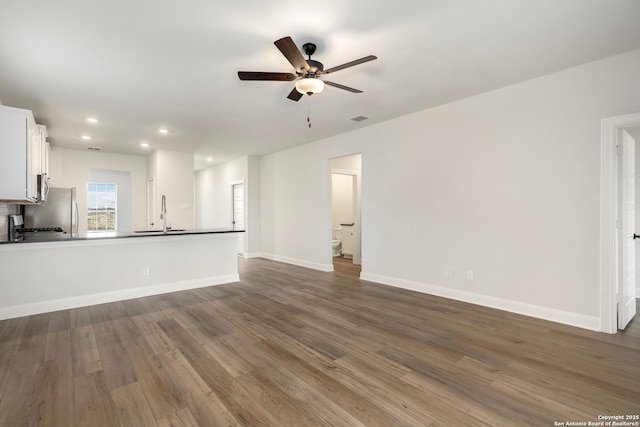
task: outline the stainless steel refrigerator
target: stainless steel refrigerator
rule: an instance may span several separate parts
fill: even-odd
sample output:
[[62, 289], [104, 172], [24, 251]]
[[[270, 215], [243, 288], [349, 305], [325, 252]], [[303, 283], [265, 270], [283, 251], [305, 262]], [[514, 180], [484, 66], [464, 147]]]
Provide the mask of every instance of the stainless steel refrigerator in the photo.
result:
[[77, 237], [78, 233], [78, 207], [76, 199], [76, 188], [50, 188], [46, 201], [38, 205], [25, 205], [24, 212], [24, 218], [25, 240], [63, 239]]

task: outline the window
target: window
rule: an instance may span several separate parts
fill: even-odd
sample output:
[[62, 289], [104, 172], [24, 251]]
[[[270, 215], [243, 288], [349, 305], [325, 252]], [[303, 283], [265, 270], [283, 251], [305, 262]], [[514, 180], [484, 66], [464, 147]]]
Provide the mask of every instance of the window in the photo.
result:
[[88, 209], [87, 215], [88, 219], [87, 230], [94, 233], [101, 232], [113, 232], [117, 230], [117, 184], [111, 183], [88, 183], [87, 203]]

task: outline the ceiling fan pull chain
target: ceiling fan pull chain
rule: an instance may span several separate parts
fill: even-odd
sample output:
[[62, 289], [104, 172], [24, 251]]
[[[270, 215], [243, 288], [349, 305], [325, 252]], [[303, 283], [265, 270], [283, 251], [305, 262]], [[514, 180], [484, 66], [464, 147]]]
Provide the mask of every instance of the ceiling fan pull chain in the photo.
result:
[[308, 110], [307, 123], [308, 121], [308, 127], [311, 128], [311, 124], [310, 113], [311, 109], [310, 108], [310, 104], [308, 100], [307, 104]]

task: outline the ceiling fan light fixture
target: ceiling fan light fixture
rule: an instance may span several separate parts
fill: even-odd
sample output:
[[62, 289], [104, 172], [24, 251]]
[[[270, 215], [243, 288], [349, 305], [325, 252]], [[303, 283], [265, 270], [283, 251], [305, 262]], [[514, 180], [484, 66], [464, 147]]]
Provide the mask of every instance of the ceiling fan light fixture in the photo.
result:
[[307, 77], [296, 81], [295, 86], [297, 91], [303, 94], [311, 95], [319, 93], [324, 89], [324, 82], [319, 79], [311, 77]]

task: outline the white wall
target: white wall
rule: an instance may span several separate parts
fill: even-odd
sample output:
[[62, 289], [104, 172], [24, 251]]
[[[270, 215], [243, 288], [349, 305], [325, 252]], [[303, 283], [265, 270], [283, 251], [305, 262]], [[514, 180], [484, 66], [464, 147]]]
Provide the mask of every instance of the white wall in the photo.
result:
[[196, 198], [198, 205], [197, 228], [230, 228], [232, 224], [231, 211], [231, 187], [232, 183], [241, 181], [245, 182], [248, 177], [247, 156], [226, 163], [205, 169], [196, 172]]
[[131, 174], [127, 171], [116, 171], [97, 169], [89, 169], [88, 174], [88, 182], [111, 183], [116, 184], [117, 192], [116, 204], [117, 204], [116, 216], [117, 230], [120, 232], [128, 232], [133, 231], [131, 220]]
[[218, 165], [195, 172], [196, 190], [196, 228], [230, 228], [232, 219], [231, 214], [231, 187], [233, 183], [243, 182], [245, 193], [244, 207], [245, 211], [245, 256], [253, 256], [260, 251], [260, 162], [259, 158], [252, 156], [246, 156]]
[[130, 227], [135, 230], [141, 230], [146, 228], [146, 188], [147, 162], [146, 157], [68, 149], [59, 147], [52, 147], [50, 155], [50, 169], [51, 175], [50, 186], [66, 188], [76, 187], [79, 212], [79, 233], [86, 233], [87, 223], [87, 184], [89, 180], [89, 171], [93, 169], [108, 170], [122, 172], [130, 173], [131, 191], [129, 206], [123, 205], [119, 199], [119, 209], [131, 210]]
[[[176, 229], [195, 229], [195, 187], [193, 170], [194, 166], [194, 153], [188, 153], [164, 150], [157, 150], [148, 156], [148, 179], [155, 178], [156, 193], [155, 228], [158, 229], [162, 228], [162, 222], [160, 218], [161, 200], [162, 195], [166, 195], [167, 224]], [[145, 197], [145, 208], [146, 206], [146, 195]]]
[[[362, 276], [368, 279], [484, 304], [594, 329], [599, 327], [599, 278], [600, 122], [602, 118], [640, 111], [640, 50], [619, 55], [316, 142], [265, 156], [261, 163], [262, 252], [274, 257], [321, 268], [331, 265], [330, 253], [324, 245], [330, 238], [328, 159], [356, 152], [362, 152]], [[445, 278], [445, 268], [453, 268], [454, 278]], [[466, 270], [474, 270], [475, 280], [466, 280]]]
[[318, 142], [301, 146], [262, 157], [260, 166], [261, 212], [261, 254], [265, 257], [328, 271], [333, 271], [331, 256], [330, 168], [328, 162], [330, 150], [328, 142]]
[[330, 163], [332, 170], [345, 171], [351, 172], [360, 173], [362, 165], [361, 154], [354, 154], [352, 155], [344, 156], [336, 158], [331, 159]]
[[195, 214], [196, 228], [215, 228], [214, 207], [216, 202], [215, 191], [215, 167], [212, 167], [200, 170], [195, 172]]
[[332, 230], [344, 223], [350, 224], [355, 222], [354, 213], [354, 175], [334, 174], [332, 176]]
[[247, 255], [250, 257], [259, 255], [261, 248], [261, 237], [260, 226], [261, 222], [260, 195], [260, 158], [255, 156], [249, 156], [247, 166], [248, 170], [247, 172], [248, 176], [245, 188], [247, 207], [246, 236], [247, 240], [246, 244]]

